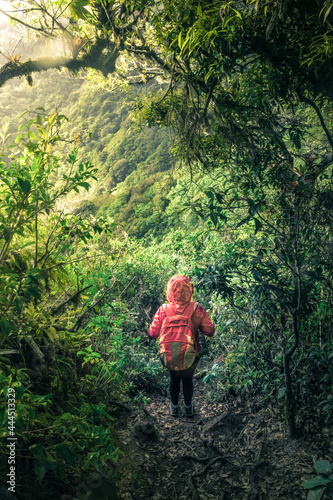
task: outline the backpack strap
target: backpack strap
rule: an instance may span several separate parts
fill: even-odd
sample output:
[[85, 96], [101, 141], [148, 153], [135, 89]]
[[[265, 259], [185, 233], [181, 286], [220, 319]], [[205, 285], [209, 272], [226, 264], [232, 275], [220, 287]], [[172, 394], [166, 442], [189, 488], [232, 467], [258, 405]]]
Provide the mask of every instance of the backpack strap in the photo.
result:
[[175, 315], [175, 313], [172, 306], [170, 305], [172, 304], [165, 304], [163, 305], [164, 311], [167, 317], [170, 317]]
[[[197, 310], [198, 303], [194, 302], [190, 302], [189, 306], [184, 310], [183, 315], [188, 316], [191, 320], [196, 308]], [[188, 311], [185, 313], [186, 309]]]
[[191, 326], [192, 333], [192, 337], [194, 342], [195, 348], [197, 351], [196, 340], [195, 331], [196, 329], [192, 319], [195, 312], [198, 306], [198, 303], [194, 302], [190, 302], [190, 307], [187, 315], [191, 323], [192, 327]]

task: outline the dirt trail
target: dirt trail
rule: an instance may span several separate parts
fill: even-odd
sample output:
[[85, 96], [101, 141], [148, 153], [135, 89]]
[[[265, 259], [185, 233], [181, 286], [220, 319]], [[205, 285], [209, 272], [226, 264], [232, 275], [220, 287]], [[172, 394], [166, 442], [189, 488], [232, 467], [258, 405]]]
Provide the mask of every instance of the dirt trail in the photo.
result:
[[284, 427], [272, 408], [265, 408], [259, 398], [244, 398], [228, 396], [224, 402], [213, 403], [207, 402], [207, 389], [198, 378], [195, 382], [195, 416], [191, 419], [184, 417], [174, 418], [169, 415], [169, 399], [162, 396], [152, 396], [151, 403], [139, 411], [124, 412], [118, 418], [118, 431], [119, 446], [125, 453], [117, 465], [117, 471], [120, 475], [118, 482], [118, 495], [121, 500], [271, 500], [279, 499], [298, 500], [306, 499], [306, 491], [299, 485], [306, 479], [314, 475], [313, 461], [319, 459], [333, 459], [333, 431], [329, 428], [324, 429], [318, 436], [314, 425], [310, 424], [304, 433], [304, 437], [293, 441], [289, 441]]

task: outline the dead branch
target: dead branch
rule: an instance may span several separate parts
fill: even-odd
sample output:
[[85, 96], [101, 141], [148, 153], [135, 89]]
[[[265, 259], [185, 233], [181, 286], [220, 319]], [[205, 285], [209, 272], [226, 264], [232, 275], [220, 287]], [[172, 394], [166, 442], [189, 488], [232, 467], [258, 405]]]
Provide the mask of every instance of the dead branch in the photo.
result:
[[224, 412], [214, 419], [209, 422], [203, 426], [202, 431], [202, 435], [212, 430], [225, 418], [229, 415], [229, 412]]
[[113, 288], [115, 281], [114, 281], [111, 286], [107, 288], [104, 292], [101, 297], [94, 301], [93, 302], [91, 306], [78, 317], [76, 322], [75, 324], [70, 331], [72, 332], [76, 331], [76, 328], [79, 327], [83, 320], [85, 316], [97, 306], [105, 297], [108, 292]]
[[51, 308], [51, 313], [55, 314], [57, 313], [69, 303], [71, 302], [75, 302], [78, 298], [80, 294], [81, 294], [86, 290], [93, 286], [94, 285], [88, 285], [82, 289], [77, 291], [64, 302], [52, 309]]

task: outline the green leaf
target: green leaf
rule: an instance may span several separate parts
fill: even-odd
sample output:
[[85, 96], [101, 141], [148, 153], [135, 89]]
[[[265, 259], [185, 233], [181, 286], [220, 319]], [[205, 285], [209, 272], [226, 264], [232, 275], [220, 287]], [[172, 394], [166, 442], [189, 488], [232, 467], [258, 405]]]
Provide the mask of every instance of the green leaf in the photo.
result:
[[31, 286], [27, 286], [25, 290], [31, 296], [38, 299], [39, 297], [40, 299], [40, 292], [38, 288]]
[[2, 318], [1, 320], [0, 318], [0, 332], [3, 334], [8, 335], [12, 329], [11, 323], [6, 319]]
[[31, 446], [30, 445], [29, 449], [34, 457], [40, 462], [47, 461], [47, 455], [45, 450], [43, 446], [39, 444], [35, 444]]
[[21, 134], [20, 134], [16, 137], [15, 142], [15, 144], [18, 144], [20, 140], [21, 140], [24, 135], [23, 133]]
[[178, 36], [178, 45], [180, 49], [182, 46], [182, 30], [181, 30]]
[[74, 466], [75, 464], [75, 458], [70, 449], [64, 444], [58, 444], [60, 445], [56, 445], [55, 449], [58, 456], [65, 461], [66, 464], [70, 466]]
[[212, 191], [206, 190], [208, 191], [205, 191], [206, 196], [211, 199], [214, 199], [214, 193]]
[[11, 230], [7, 227], [5, 227], [3, 232], [5, 241], [8, 242], [10, 238], [11, 234]]
[[301, 486], [307, 489], [311, 489], [316, 487], [325, 485], [332, 482], [330, 480], [322, 476], [317, 476], [315, 477], [310, 479], [304, 482], [303, 482]]
[[16, 394], [16, 398], [17, 400], [22, 399], [23, 393], [24, 395], [25, 390], [24, 386], [22, 384], [20, 385], [15, 387]]
[[216, 226], [218, 221], [218, 217], [216, 212], [212, 211], [210, 213], [210, 217], [214, 225]]
[[15, 354], [19, 352], [19, 351], [11, 349], [3, 349], [1, 350], [0, 351], [0, 356], [3, 357], [1, 356], [6, 356], [11, 354]]
[[35, 140], [37, 140], [37, 138], [34, 132], [33, 131], [29, 131], [28, 135], [30, 139]]
[[253, 219], [255, 220], [255, 235], [262, 227], [262, 223], [257, 218]]
[[28, 413], [28, 417], [31, 422], [33, 422], [35, 419], [36, 414], [34, 409], [33, 408], [29, 408]]
[[21, 314], [21, 313], [24, 303], [21, 297], [16, 297], [14, 300], [14, 304], [16, 309], [19, 314]]
[[236, 228], [238, 228], [249, 221], [250, 219], [250, 217], [248, 217], [239, 222], [236, 226]]
[[72, 416], [72, 414], [68, 412], [66, 413], [64, 413], [61, 417], [60, 416], [61, 420], [65, 420], [65, 421], [70, 419]]
[[277, 394], [278, 399], [280, 399], [285, 396], [286, 390], [286, 388], [285, 387], [281, 387], [278, 391], [278, 396]]
[[318, 487], [313, 489], [312, 489], [308, 492], [307, 499], [308, 500], [320, 500], [322, 497], [323, 493], [325, 490], [326, 489], [322, 487]]
[[18, 183], [22, 191], [26, 194], [28, 194], [31, 190], [31, 183], [27, 180], [21, 179], [23, 178], [18, 178]]
[[219, 204], [222, 204], [223, 202], [223, 198], [221, 194], [219, 193], [215, 193], [216, 198]]
[[41, 482], [44, 477], [47, 470], [47, 468], [39, 462], [35, 460], [34, 465], [34, 470], [37, 476], [39, 482]]
[[83, 6], [89, 2], [83, 1], [78, 1], [74, 2], [71, 2], [69, 6], [71, 14], [74, 20], [82, 19], [85, 20], [93, 18], [92, 14]]
[[316, 461], [314, 465], [316, 472], [318, 472], [320, 474], [328, 474], [332, 471], [333, 467], [333, 466], [329, 461], [325, 460], [319, 460], [321, 461]]
[[88, 190], [89, 192], [90, 186], [91, 185], [87, 182], [84, 182], [80, 183], [80, 186], [85, 188], [87, 192]]
[[36, 171], [40, 165], [39, 160], [36, 158], [34, 158], [33, 163], [32, 161], [31, 168], [32, 172], [36, 172]]

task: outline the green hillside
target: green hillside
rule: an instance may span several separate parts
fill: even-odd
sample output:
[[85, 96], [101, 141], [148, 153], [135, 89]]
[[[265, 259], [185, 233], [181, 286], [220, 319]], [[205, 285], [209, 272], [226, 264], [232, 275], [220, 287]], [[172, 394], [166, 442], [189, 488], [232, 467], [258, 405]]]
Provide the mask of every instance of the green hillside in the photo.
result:
[[[14, 142], [20, 122], [20, 116], [28, 110], [25, 118], [33, 116], [33, 111], [42, 106], [46, 112], [56, 111], [67, 116], [70, 120], [64, 128], [64, 133], [68, 140], [73, 140], [80, 144], [80, 151], [84, 158], [91, 161], [98, 170], [98, 179], [88, 194], [71, 197], [69, 201], [73, 210], [86, 215], [100, 213], [114, 218], [128, 234], [139, 237], [149, 234], [161, 234], [168, 225], [168, 219], [163, 214], [169, 203], [168, 194], [175, 182], [170, 175], [172, 168], [175, 164], [170, 155], [171, 139], [168, 129], [157, 127], [140, 129], [133, 121], [131, 114], [138, 89], [132, 89], [129, 96], [120, 91], [110, 92], [91, 90], [85, 80], [63, 73], [49, 71], [34, 78], [33, 86], [29, 87], [25, 79], [9, 83], [2, 90], [0, 96], [0, 120], [5, 141], [4, 148]], [[146, 93], [156, 90], [160, 87], [155, 84], [146, 89]]]
[[[169, 203], [167, 196], [173, 182], [170, 176], [172, 161], [170, 154], [171, 141], [167, 129], [157, 127], [140, 129], [134, 123], [130, 115], [133, 106], [129, 96], [126, 100], [124, 93], [116, 92], [111, 94], [87, 91], [83, 91], [78, 101], [70, 110], [73, 130], [79, 133], [82, 116], [92, 134], [92, 140], [82, 137], [81, 150], [99, 169], [99, 181], [92, 189], [87, 202], [82, 203], [80, 211], [97, 213], [98, 209], [103, 214], [113, 217], [131, 235], [141, 237], [148, 233], [156, 233], [156, 224], [162, 223], [162, 213]], [[164, 221], [159, 230], [163, 232]]]

